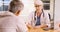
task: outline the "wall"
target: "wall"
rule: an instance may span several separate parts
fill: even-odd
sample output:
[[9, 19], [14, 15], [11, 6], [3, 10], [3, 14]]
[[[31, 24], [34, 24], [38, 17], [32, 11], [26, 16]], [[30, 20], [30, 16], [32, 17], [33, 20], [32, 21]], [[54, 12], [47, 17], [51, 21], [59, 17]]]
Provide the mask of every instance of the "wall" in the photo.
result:
[[55, 10], [54, 21], [54, 27], [55, 29], [59, 29], [60, 19], [60, 0], [55, 0]]

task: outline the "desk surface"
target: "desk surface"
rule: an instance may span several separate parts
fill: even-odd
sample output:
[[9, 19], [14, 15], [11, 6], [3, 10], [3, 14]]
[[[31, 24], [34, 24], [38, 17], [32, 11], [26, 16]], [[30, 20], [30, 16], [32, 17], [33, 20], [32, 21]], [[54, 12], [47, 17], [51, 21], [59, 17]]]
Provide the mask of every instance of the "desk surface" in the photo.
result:
[[29, 29], [28, 32], [60, 32], [60, 30], [50, 30], [46, 31], [42, 29], [38, 28], [39, 29]]
[[36, 28], [32, 29], [29, 29], [28, 32], [54, 32], [54, 30], [50, 30], [46, 31], [40, 28]]
[[46, 31], [41, 28], [36, 28], [28, 27], [28, 32], [60, 32], [60, 30], [55, 30], [51, 29]]

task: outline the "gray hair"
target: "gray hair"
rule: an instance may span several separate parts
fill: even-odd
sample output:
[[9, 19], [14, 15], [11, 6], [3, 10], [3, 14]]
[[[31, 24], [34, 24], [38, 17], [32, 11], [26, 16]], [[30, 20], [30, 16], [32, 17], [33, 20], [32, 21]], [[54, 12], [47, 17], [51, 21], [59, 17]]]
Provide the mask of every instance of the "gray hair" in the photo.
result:
[[40, 0], [35, 0], [34, 3], [34, 4], [39, 5], [43, 5], [43, 2]]
[[10, 2], [10, 6], [9, 11], [13, 13], [14, 13], [19, 10], [20, 12], [22, 10], [24, 6], [22, 2], [17, 0], [16, 1], [14, 0]]

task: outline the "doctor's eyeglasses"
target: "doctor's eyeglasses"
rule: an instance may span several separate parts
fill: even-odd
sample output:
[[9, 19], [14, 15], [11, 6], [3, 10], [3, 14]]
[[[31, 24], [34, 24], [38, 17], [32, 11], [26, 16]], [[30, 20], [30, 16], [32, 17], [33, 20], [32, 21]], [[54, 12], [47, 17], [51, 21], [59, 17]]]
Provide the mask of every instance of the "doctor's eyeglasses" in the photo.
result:
[[42, 5], [35, 5], [35, 7], [40, 7]]

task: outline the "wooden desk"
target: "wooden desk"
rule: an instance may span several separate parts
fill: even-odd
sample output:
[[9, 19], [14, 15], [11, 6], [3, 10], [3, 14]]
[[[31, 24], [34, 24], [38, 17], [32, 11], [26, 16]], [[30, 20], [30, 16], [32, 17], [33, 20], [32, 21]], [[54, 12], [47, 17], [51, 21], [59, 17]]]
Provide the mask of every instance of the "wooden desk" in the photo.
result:
[[46, 31], [41, 28], [28, 28], [28, 32], [60, 32], [60, 30], [52, 30], [54, 29]]
[[41, 28], [36, 28], [32, 29], [29, 29], [28, 32], [53, 32], [55, 31], [51, 30], [46, 31]]

